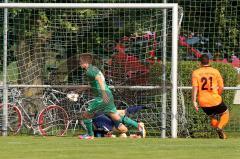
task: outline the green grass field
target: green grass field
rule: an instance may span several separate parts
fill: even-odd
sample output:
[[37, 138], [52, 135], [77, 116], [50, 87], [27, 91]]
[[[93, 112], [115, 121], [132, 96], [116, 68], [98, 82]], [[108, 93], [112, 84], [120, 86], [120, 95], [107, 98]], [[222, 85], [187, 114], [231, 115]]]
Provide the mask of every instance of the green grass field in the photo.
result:
[[17, 136], [13, 137], [0, 137], [0, 158], [3, 159], [131, 159], [129, 158], [138, 159], [209, 159], [240, 159], [240, 139], [231, 137], [227, 140], [213, 139], [164, 139], [157, 138], [137, 139], [122, 139], [118, 138], [112, 139], [97, 138], [93, 140], [80, 140], [76, 137], [46, 137], [24, 136]]

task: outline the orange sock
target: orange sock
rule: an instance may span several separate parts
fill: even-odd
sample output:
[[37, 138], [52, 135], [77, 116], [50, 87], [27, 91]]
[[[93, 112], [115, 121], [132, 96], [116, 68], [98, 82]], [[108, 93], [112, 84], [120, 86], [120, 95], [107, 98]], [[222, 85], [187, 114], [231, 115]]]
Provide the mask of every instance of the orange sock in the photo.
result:
[[217, 128], [219, 123], [217, 119], [213, 118], [211, 118], [211, 125], [213, 128]]
[[227, 123], [228, 123], [229, 119], [229, 111], [224, 112], [221, 116], [220, 119], [218, 126], [218, 128], [223, 129], [223, 126], [224, 128]]

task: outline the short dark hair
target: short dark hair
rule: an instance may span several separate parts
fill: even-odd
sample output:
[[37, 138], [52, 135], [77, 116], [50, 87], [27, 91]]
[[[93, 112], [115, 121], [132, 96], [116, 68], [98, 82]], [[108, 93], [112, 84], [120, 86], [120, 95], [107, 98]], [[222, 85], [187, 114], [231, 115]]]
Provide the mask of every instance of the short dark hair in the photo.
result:
[[200, 61], [202, 65], [208, 65], [209, 63], [209, 56], [206, 54], [202, 54], [200, 58]]

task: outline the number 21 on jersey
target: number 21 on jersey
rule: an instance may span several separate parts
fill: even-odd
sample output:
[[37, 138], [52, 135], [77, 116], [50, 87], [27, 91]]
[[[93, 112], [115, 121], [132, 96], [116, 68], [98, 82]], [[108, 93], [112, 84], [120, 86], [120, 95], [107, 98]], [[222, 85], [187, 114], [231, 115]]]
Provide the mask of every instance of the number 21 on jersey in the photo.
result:
[[202, 85], [201, 90], [212, 90], [212, 82], [213, 78], [211, 77], [202, 77], [201, 80]]

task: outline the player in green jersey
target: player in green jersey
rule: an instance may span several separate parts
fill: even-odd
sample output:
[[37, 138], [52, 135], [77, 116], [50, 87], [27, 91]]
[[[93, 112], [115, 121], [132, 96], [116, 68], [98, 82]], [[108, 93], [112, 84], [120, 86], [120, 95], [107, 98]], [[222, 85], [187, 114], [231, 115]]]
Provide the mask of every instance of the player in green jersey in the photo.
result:
[[80, 55], [80, 67], [86, 70], [86, 75], [94, 96], [94, 101], [90, 102], [89, 106], [86, 111], [82, 113], [83, 118], [85, 118], [84, 123], [85, 124], [88, 131], [89, 132], [85, 135], [80, 135], [79, 138], [82, 139], [93, 139], [94, 137], [94, 133], [92, 127], [92, 119], [97, 112], [102, 112], [110, 117], [114, 122], [115, 126], [120, 133], [124, 133], [128, 131], [126, 126], [122, 124], [122, 120], [120, 115], [118, 113], [116, 107], [114, 103], [114, 99], [111, 91], [106, 83], [104, 76], [100, 70], [96, 67], [92, 65], [92, 61], [93, 57], [90, 53], [85, 53]]

